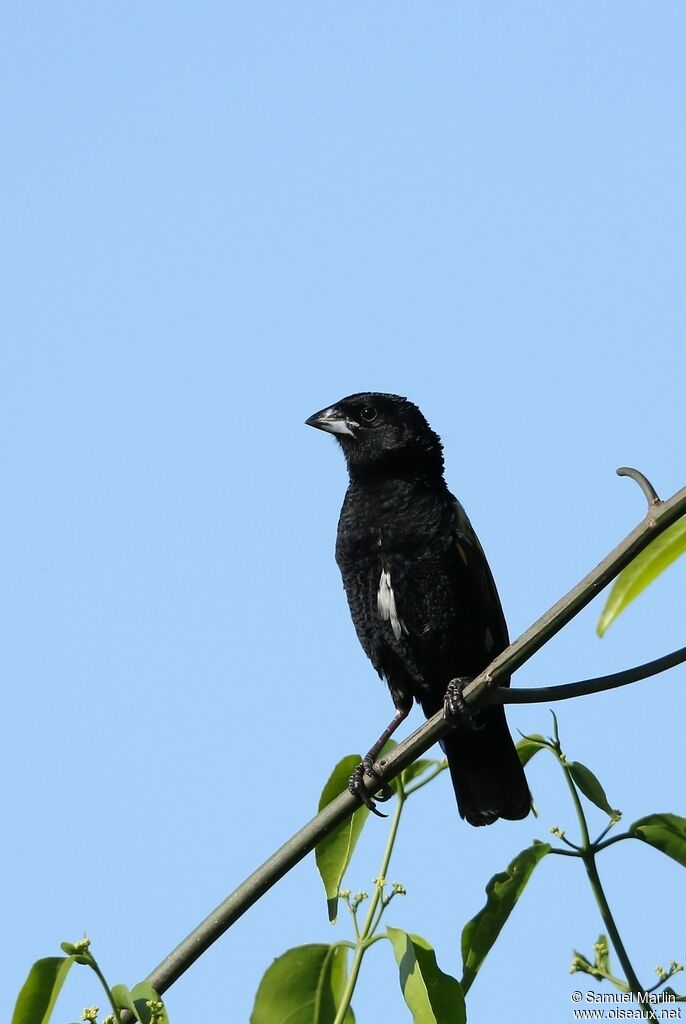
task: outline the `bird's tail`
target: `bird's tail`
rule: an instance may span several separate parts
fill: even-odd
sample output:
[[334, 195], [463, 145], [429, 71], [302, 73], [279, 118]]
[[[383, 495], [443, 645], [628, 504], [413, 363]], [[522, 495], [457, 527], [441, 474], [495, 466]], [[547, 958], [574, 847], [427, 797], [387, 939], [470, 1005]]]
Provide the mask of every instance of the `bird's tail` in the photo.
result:
[[447, 757], [460, 815], [474, 826], [491, 824], [499, 818], [517, 820], [526, 817], [531, 807], [531, 796], [521, 764], [508, 728], [503, 707], [493, 706], [478, 712], [478, 721], [481, 728], [475, 730], [459, 725], [443, 739], [442, 745]]

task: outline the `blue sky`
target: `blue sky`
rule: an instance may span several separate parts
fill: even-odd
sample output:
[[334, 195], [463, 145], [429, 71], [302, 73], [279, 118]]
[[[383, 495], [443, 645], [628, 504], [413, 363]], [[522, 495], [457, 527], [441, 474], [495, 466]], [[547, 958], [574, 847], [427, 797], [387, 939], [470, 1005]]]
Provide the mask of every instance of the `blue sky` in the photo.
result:
[[[686, 483], [683, 453], [686, 311], [684, 306], [686, 11], [682, 3], [477, 3], [74, 3], [7, 6], [0, 17], [3, 102], [0, 430], [4, 487], [0, 614], [3, 622], [4, 934], [0, 1009], [6, 1018], [30, 962], [87, 931], [110, 979], [135, 982], [312, 813], [333, 762], [368, 745], [391, 715], [391, 701], [357, 646], [332, 552], [346, 472], [334, 442], [303, 427], [307, 415], [353, 390], [392, 390], [416, 400], [445, 442], [447, 478], [481, 534], [515, 636], [592, 567], [644, 514], [636, 485], [613, 475], [618, 464], [638, 465], [665, 497]], [[445, 777], [408, 810], [392, 872], [409, 890], [387, 921], [428, 937], [444, 970], [458, 973], [460, 929], [481, 905], [486, 880], [551, 825], [574, 829], [562, 780], [541, 755], [528, 772], [541, 817], [476, 831], [459, 821]], [[602, 926], [577, 864], [544, 861], [469, 995], [470, 1019], [571, 1020], [570, 991], [589, 987], [567, 973], [573, 947], [589, 952]], [[684, 669], [649, 682], [556, 707], [567, 752], [595, 769], [627, 822], [658, 809], [683, 813]], [[328, 926], [321, 886], [310, 857], [241, 921], [167, 995], [174, 1023], [195, 1020], [219, 999], [224, 1020], [247, 1021], [259, 978], [274, 957], [293, 945], [347, 936], [346, 922]], [[642, 662], [683, 644], [684, 564], [677, 564], [598, 641], [596, 602], [519, 674], [520, 685], [568, 681]], [[651, 850], [613, 847], [599, 866], [638, 975], [649, 981], [654, 964], [684, 958], [682, 868]], [[354, 1005], [359, 1020], [405, 1020], [389, 947], [379, 943], [369, 956]], [[380, 857], [385, 827], [371, 822], [349, 878], [352, 889], [369, 888]], [[83, 976], [74, 976], [57, 1011], [64, 1022], [101, 997]], [[510, 711], [512, 730], [549, 732], [549, 711], [535, 705]]]

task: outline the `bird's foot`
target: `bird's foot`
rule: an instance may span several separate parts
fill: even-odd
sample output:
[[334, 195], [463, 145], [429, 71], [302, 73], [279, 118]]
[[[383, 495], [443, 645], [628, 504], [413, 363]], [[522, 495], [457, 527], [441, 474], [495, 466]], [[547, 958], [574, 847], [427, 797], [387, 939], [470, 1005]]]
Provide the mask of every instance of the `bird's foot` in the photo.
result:
[[[364, 782], [365, 775], [376, 781], [380, 781], [380, 775], [374, 766], [374, 758], [368, 754], [356, 767], [349, 779], [348, 786], [349, 791], [355, 796], [375, 814], [381, 817], [388, 817], [378, 810], [375, 803]], [[387, 784], [383, 784], [376, 796], [377, 800], [383, 802], [389, 799], [393, 793], [392, 789]]]
[[483, 724], [478, 721], [478, 717], [470, 710], [463, 696], [464, 688], [472, 681], [470, 677], [458, 677], [451, 680], [448, 684], [444, 700], [444, 716], [446, 720], [454, 724], [460, 724], [473, 731], [477, 731], [483, 728]]

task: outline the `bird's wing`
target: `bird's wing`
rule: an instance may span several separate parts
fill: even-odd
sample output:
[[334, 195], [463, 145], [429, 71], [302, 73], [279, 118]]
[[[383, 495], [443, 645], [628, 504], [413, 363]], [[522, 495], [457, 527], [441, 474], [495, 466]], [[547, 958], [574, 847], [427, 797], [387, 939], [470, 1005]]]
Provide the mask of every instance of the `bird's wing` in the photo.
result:
[[435, 533], [405, 555], [397, 551], [393, 560], [388, 560], [389, 575], [382, 573], [378, 598], [379, 614], [389, 621], [384, 630], [386, 642], [400, 653], [413, 652], [423, 663], [432, 665], [435, 672], [440, 664], [454, 675], [469, 675], [482, 670], [508, 643], [507, 627], [496, 587], [487, 561], [473, 527], [460, 503], [450, 495], [437, 516]]
[[487, 560], [477, 536], [464, 509], [458, 500], [451, 495], [451, 509], [454, 528], [454, 539], [455, 553], [460, 564], [457, 570], [464, 579], [465, 588], [475, 603], [481, 606], [481, 615], [493, 632], [493, 656], [509, 644], [507, 625], [497, 589]]
[[431, 714], [441, 706], [448, 681], [456, 677], [474, 677], [508, 644], [507, 628], [494, 580], [479, 541], [463, 508], [451, 495], [435, 509], [435, 529], [405, 552], [398, 547], [391, 558], [387, 557], [379, 581], [372, 584], [378, 588], [368, 621], [373, 629], [371, 659], [397, 692], [409, 692], [421, 702], [426, 714]]

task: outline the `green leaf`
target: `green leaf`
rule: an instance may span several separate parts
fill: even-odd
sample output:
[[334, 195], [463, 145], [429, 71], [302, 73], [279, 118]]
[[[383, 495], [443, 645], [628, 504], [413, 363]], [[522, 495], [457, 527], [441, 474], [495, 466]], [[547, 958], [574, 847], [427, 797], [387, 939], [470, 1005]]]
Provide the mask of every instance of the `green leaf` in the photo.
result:
[[[347, 972], [347, 947], [339, 945], [312, 944], [293, 948], [274, 961], [264, 974], [259, 986], [249, 1024], [275, 1024], [280, 1021], [289, 1024], [332, 1024], [345, 987]], [[350, 1008], [345, 1018], [345, 1024], [354, 1024], [354, 1016]]]
[[[327, 908], [329, 920], [335, 922], [337, 915], [339, 890], [342, 879], [351, 859], [356, 844], [369, 812], [367, 806], [361, 806], [349, 819], [322, 839], [315, 849], [315, 861], [324, 885], [327, 899]], [[350, 755], [339, 761], [325, 785], [320, 798], [319, 807], [320, 811], [347, 788], [350, 775], [361, 759], [359, 755]]]
[[[348, 947], [341, 945], [331, 946], [331, 954], [329, 958], [330, 972], [329, 979], [330, 989], [336, 1011], [341, 1004], [348, 977], [347, 967]], [[320, 999], [317, 1019], [317, 1024], [327, 1024], [329, 1017], [322, 1015], [327, 1004], [325, 999]], [[355, 1024], [355, 1018], [351, 1005], [346, 1012], [343, 1024]]]
[[[161, 997], [148, 981], [142, 981], [134, 986], [130, 993], [135, 1007], [135, 1011], [139, 1016], [143, 1024], [148, 1024], [152, 1016], [152, 1012], [147, 1002], [162, 1003]], [[162, 1006], [157, 1012], [156, 1022], [160, 1024], [168, 1024], [168, 1018], [166, 1007]]]
[[116, 984], [111, 987], [111, 993], [114, 1001], [118, 1009], [126, 1009], [133, 1013], [137, 1020], [141, 1019], [136, 1010], [133, 1001], [131, 992], [125, 984]]
[[66, 957], [49, 957], [38, 960], [32, 966], [17, 999], [12, 1019], [12, 1024], [45, 1024], [49, 1019], [67, 974], [74, 960], [73, 956]]
[[610, 806], [603, 787], [593, 772], [580, 762], [567, 762], [567, 767], [577, 787], [589, 800], [615, 820], [619, 819], [619, 812]]
[[[141, 1024], [150, 1024], [152, 1016], [152, 1010], [147, 1004], [151, 1002], [161, 1002], [160, 997], [148, 981], [139, 982], [131, 991], [123, 984], [112, 985], [111, 992], [118, 1009], [125, 1009], [130, 1011]], [[156, 1020], [163, 1024], [169, 1021], [164, 1007]]]
[[440, 762], [432, 759], [419, 759], [408, 766], [401, 774], [404, 789], [413, 781], [430, 769], [436, 768]]
[[388, 927], [387, 932], [392, 944], [399, 970], [400, 982], [404, 999], [413, 1016], [413, 1024], [463, 1024], [467, 1021], [462, 987], [456, 979], [440, 970], [434, 950], [426, 940], [415, 934], [410, 934], [400, 929]]
[[634, 837], [645, 842], [669, 856], [686, 868], [686, 818], [669, 813], [657, 813], [645, 817], [635, 822], [630, 826], [629, 831]]
[[547, 843], [535, 842], [532, 846], [522, 851], [514, 858], [505, 871], [494, 876], [486, 886], [487, 902], [480, 912], [465, 925], [462, 934], [462, 949], [463, 967], [462, 988], [467, 992], [526, 885], [535, 867], [551, 848]]
[[598, 635], [602, 637], [608, 628], [628, 605], [633, 600], [661, 573], [686, 550], [686, 516], [668, 528], [637, 556], [618, 576], [611, 589], [596, 628]]
[[550, 749], [551, 745], [541, 734], [532, 734], [523, 737], [516, 745], [516, 750], [522, 766], [525, 766], [537, 752], [543, 749]]

